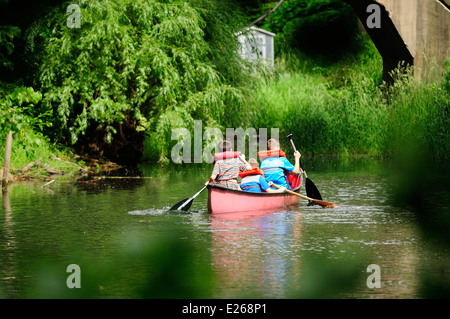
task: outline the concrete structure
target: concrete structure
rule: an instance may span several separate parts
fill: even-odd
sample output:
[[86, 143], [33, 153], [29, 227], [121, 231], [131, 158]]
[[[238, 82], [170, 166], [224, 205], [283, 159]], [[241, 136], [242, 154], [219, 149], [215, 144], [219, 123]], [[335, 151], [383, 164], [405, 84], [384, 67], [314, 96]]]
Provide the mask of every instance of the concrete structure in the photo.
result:
[[242, 57], [250, 61], [255, 61], [261, 59], [266, 63], [272, 66], [274, 65], [274, 40], [275, 34], [265, 30], [258, 28], [252, 26], [247, 28], [242, 32], [238, 33], [238, 39], [241, 44], [241, 49], [240, 53]]
[[[352, 6], [383, 58], [383, 77], [388, 83], [391, 79], [389, 73], [398, 66], [400, 62], [415, 66], [414, 71], [416, 75], [421, 76], [434, 66], [442, 67], [450, 52], [450, 0], [344, 0]], [[380, 9], [380, 22], [376, 27], [368, 24], [373, 14], [368, 8], [375, 5]]]
[[424, 72], [426, 72], [435, 62], [438, 66], [442, 66], [450, 53], [450, 0], [376, 0], [386, 8], [394, 24], [414, 59], [415, 73], [420, 76]]

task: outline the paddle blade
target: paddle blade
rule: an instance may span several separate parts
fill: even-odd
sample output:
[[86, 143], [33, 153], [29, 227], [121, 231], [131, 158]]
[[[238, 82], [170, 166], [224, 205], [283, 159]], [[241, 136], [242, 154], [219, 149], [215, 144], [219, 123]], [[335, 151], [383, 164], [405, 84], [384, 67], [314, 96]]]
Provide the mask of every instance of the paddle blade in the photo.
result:
[[[192, 198], [186, 198], [179, 202], [169, 209], [170, 210], [177, 210], [188, 211], [192, 204], [193, 200]], [[184, 207], [181, 207], [182, 206]]]
[[306, 178], [305, 185], [307, 196], [314, 199], [321, 200], [322, 200], [321, 194], [313, 182], [308, 178]]
[[315, 204], [319, 205], [323, 208], [329, 208], [340, 207], [342, 206], [333, 203], [320, 200], [313, 200], [312, 202]]

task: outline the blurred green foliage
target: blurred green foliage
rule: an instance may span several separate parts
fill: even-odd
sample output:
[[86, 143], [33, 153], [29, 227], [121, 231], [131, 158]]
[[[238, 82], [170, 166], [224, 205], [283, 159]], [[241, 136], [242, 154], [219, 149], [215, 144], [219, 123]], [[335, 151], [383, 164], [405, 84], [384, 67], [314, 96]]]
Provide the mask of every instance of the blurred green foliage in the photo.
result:
[[[189, 235], [180, 230], [171, 233], [159, 234], [137, 237], [130, 233], [126, 233], [116, 237], [116, 241], [110, 244], [115, 247], [115, 254], [111, 256], [89, 252], [74, 244], [68, 257], [57, 256], [54, 251], [47, 250], [39, 253], [40, 258], [31, 258], [26, 268], [30, 270], [31, 285], [21, 297], [35, 299], [108, 299], [112, 298], [129, 299], [187, 299], [208, 298], [211, 292], [212, 282], [212, 276], [211, 267], [208, 261], [192, 257], [199, 255], [197, 248], [188, 241], [180, 238]], [[72, 273], [66, 271], [68, 264], [77, 264], [80, 268], [80, 288], [69, 288], [66, 284], [67, 279]]]

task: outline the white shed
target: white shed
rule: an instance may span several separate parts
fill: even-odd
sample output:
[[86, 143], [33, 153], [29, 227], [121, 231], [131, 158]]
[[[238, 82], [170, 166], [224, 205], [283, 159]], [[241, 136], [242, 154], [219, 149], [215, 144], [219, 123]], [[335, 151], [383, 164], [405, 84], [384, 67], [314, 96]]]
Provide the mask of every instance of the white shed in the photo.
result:
[[251, 26], [244, 29], [244, 31], [238, 33], [238, 40], [241, 44], [240, 55], [247, 60], [251, 61], [255, 61], [258, 59], [262, 59], [266, 63], [272, 66], [274, 65], [274, 40], [275, 34], [265, 30]]

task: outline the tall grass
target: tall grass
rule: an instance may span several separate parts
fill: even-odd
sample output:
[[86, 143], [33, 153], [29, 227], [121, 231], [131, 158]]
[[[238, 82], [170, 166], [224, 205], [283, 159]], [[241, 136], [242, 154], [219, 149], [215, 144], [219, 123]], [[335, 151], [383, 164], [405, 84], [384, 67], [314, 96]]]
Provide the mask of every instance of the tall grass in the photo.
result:
[[393, 86], [389, 88], [389, 101], [391, 108], [389, 121], [386, 130], [386, 149], [391, 152], [395, 151], [405, 153], [418, 151], [424, 153], [433, 158], [444, 160], [450, 158], [450, 58], [442, 71], [440, 77], [436, 77], [436, 75], [426, 76], [422, 78], [416, 78], [409, 74], [396, 75], [397, 80]]
[[413, 76], [412, 71], [394, 74], [397, 80], [392, 86], [388, 87], [381, 81], [382, 65], [381, 58], [371, 44], [367, 42], [366, 47], [359, 55], [349, 57], [325, 68], [314, 61], [303, 56], [289, 55], [279, 58], [276, 66], [277, 72], [274, 77], [260, 77], [251, 98], [254, 108], [253, 121], [254, 127], [279, 127], [281, 136], [293, 133], [298, 147], [303, 152], [318, 154], [364, 154], [381, 157], [388, 157], [412, 146], [421, 148], [437, 159], [447, 159], [450, 153], [449, 114], [449, 80], [450, 66], [447, 64], [442, 76], [419, 79]]

